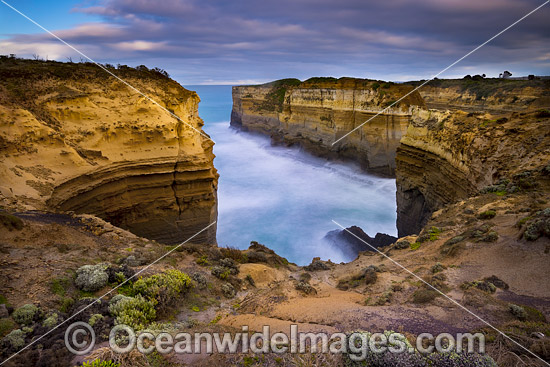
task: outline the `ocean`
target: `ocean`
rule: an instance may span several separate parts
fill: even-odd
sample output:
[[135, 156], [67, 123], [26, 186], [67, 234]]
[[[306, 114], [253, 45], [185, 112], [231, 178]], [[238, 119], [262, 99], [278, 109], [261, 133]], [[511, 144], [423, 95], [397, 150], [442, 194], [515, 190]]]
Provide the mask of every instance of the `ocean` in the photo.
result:
[[214, 152], [216, 156], [214, 163], [220, 175], [218, 191], [219, 206], [217, 237], [218, 245], [247, 249], [251, 241], [262, 243], [290, 261], [300, 265], [309, 264], [314, 256], [335, 262], [346, 262], [354, 260], [323, 239], [326, 233], [340, 228], [331, 221], [334, 220], [345, 226], [357, 225], [373, 237], [378, 232], [396, 235], [396, 223], [395, 180], [377, 177], [361, 172], [358, 166], [346, 163], [330, 162], [313, 156], [293, 147], [271, 146], [269, 137], [238, 131], [230, 127], [229, 122], [232, 105], [231, 86], [185, 86], [191, 90], [195, 90], [200, 96], [199, 114], [205, 122], [204, 130], [215, 140]]

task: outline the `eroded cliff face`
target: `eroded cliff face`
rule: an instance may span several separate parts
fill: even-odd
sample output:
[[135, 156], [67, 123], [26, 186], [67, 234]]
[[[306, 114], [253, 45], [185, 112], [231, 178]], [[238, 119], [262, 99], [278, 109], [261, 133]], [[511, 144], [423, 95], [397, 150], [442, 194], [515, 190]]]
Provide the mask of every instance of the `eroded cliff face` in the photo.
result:
[[289, 144], [299, 144], [315, 154], [330, 158], [343, 158], [358, 161], [367, 171], [396, 177], [397, 191], [397, 224], [399, 236], [419, 233], [433, 212], [448, 204], [467, 198], [504, 177], [530, 168], [548, 158], [541, 148], [547, 136], [548, 123], [541, 123], [545, 118], [536, 116], [537, 110], [550, 108], [550, 80], [461, 79], [457, 80], [434, 80], [409, 96], [397, 107], [378, 116], [332, 147], [332, 143], [422, 83], [412, 82], [400, 85], [376, 81], [346, 78], [314, 78], [304, 82], [293, 79], [282, 80], [258, 86], [233, 87], [233, 107], [231, 122], [233, 126], [270, 135], [274, 141]]
[[[199, 133], [203, 124], [198, 115], [199, 97], [158, 72], [126, 68], [112, 69], [114, 73], [181, 118], [183, 122], [94, 65], [90, 64], [68, 64], [22, 60], [3, 60], [0, 66], [0, 143], [2, 150], [0, 161], [0, 189], [3, 206], [21, 210], [54, 210], [93, 214], [144, 237], [168, 243], [182, 242], [217, 219], [217, 172], [213, 165], [212, 141]], [[195, 242], [215, 243], [215, 225], [195, 238]]]
[[[498, 113], [521, 112], [550, 106], [550, 80], [517, 80], [489, 78], [487, 79], [460, 79], [434, 80], [422, 87], [418, 91], [424, 100], [427, 107], [431, 109], [449, 110], [461, 110], [471, 112], [485, 112]], [[410, 82], [409, 84], [416, 87], [422, 82]]]
[[414, 109], [412, 112], [411, 123], [397, 150], [396, 162], [397, 168], [397, 226], [399, 236], [418, 234], [433, 212], [459, 200], [465, 199], [478, 193], [483, 189], [504, 180], [509, 180], [514, 188], [521, 191], [523, 185], [529, 185], [522, 178], [522, 174], [541, 171], [549, 163], [550, 153], [547, 149], [550, 143], [550, 119], [545, 113], [535, 111], [495, 116], [490, 114]]
[[342, 136], [371, 118], [398, 99], [412, 90], [411, 86], [360, 79], [344, 78], [313, 78], [304, 82], [294, 79], [288, 79], [257, 86], [245, 86], [233, 87], [233, 108], [231, 116], [231, 125], [248, 131], [260, 132], [271, 136], [273, 141], [290, 145], [297, 144], [316, 155], [333, 159], [346, 159], [356, 161], [369, 172], [387, 176], [395, 176], [395, 153], [400, 140], [406, 131], [410, 116], [409, 106], [414, 105], [423, 106], [423, 100], [416, 91], [391, 109], [379, 115], [335, 145], [331, 145]]

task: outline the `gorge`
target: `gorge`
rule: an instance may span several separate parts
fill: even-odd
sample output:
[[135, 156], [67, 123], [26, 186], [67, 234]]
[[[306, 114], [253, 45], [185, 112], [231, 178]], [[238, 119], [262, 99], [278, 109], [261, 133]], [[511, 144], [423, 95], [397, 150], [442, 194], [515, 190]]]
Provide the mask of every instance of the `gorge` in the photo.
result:
[[[550, 89], [547, 81], [453, 80], [436, 81], [387, 113], [381, 114], [337, 144], [332, 143], [416, 86], [368, 80], [320, 78], [304, 82], [289, 80], [259, 86], [233, 87], [207, 86], [181, 86], [158, 69], [105, 66], [159, 102], [160, 107], [93, 65], [14, 59], [0, 59], [0, 279], [4, 280], [0, 295], [0, 356], [8, 366], [76, 366], [86, 360], [125, 359], [107, 347], [109, 330], [125, 321], [140, 331], [162, 329], [193, 333], [215, 330], [233, 335], [243, 327], [260, 332], [264, 326], [286, 333], [296, 324], [301, 332], [345, 333], [398, 331], [411, 340], [422, 333], [481, 333], [487, 342], [487, 353], [431, 353], [413, 366], [425, 366], [428, 359], [444, 360], [435, 366], [512, 366], [549, 361], [550, 275], [550, 112], [547, 104]], [[266, 353], [255, 363], [248, 353], [162, 354], [128, 354], [133, 360], [121, 365], [240, 365], [303, 366], [304, 357], [327, 361], [329, 366], [350, 366], [348, 354], [313, 353], [297, 354]], [[64, 346], [65, 327], [54, 328], [73, 318], [91, 326], [99, 342], [86, 356], [76, 356]], [[518, 338], [523, 349], [505, 343], [495, 328]], [[357, 237], [374, 242], [381, 253], [370, 252]], [[214, 222], [208, 231], [175, 246]], [[375, 233], [395, 233], [396, 220], [400, 239]], [[350, 228], [343, 232], [331, 219]], [[348, 251], [335, 251], [345, 241]], [[413, 349], [404, 358], [420, 355]]]
[[[492, 79], [484, 80], [434, 80], [418, 91], [411, 92], [419, 83], [415, 82], [400, 84], [371, 80], [344, 78], [313, 78], [302, 82], [291, 78], [256, 86], [239, 86], [233, 88], [232, 126], [248, 131], [255, 131], [270, 135], [274, 142], [289, 145], [298, 145], [321, 157], [356, 161], [368, 172], [397, 178], [397, 229], [400, 237], [419, 233], [433, 212], [446, 205], [468, 197], [485, 187], [494, 184], [508, 172], [526, 169], [533, 156], [541, 153], [540, 147], [530, 144], [536, 137], [536, 131], [520, 135], [523, 139], [518, 143], [516, 130], [504, 124], [511, 117], [519, 117], [519, 112], [544, 108], [550, 105], [548, 80], [517, 81]], [[488, 136], [487, 125], [496, 121], [502, 124], [498, 133], [502, 140], [498, 147], [492, 146], [492, 136]], [[409, 93], [407, 97], [391, 108], [385, 108]], [[519, 143], [523, 149], [506, 148]]]

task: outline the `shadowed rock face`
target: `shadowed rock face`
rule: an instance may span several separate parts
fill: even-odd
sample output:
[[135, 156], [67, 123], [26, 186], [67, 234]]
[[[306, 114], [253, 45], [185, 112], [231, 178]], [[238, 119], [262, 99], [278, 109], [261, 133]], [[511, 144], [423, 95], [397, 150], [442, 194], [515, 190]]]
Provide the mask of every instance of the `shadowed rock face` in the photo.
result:
[[[406, 130], [410, 116], [409, 105], [423, 105], [422, 97], [416, 92], [412, 93], [397, 106], [375, 117], [378, 112], [412, 90], [410, 86], [359, 79], [345, 78], [338, 79], [324, 78], [314, 78], [304, 82], [292, 79], [279, 81], [259, 86], [242, 86], [233, 88], [233, 108], [231, 116], [231, 125], [244, 130], [259, 132], [270, 136], [274, 142], [289, 145], [299, 145], [313, 154], [331, 159], [345, 159], [357, 162], [368, 172], [380, 175], [393, 177], [395, 173], [395, 153], [400, 140]], [[331, 145], [342, 136], [371, 118], [372, 120], [337, 144]]]
[[[93, 214], [144, 237], [168, 243], [178, 243], [185, 240], [214, 221], [217, 216], [217, 173], [213, 165], [212, 141], [199, 134], [203, 123], [198, 114], [199, 97], [167, 77], [148, 70], [120, 69], [113, 71], [167, 109], [180, 117], [182, 121], [91, 64], [68, 64], [17, 60], [1, 63], [0, 138], [6, 153], [0, 160], [2, 202], [7, 206], [17, 205], [19, 210], [32, 209], [70, 211]], [[215, 243], [216, 230], [214, 225], [192, 240], [199, 243]]]
[[[398, 85], [369, 80], [345, 78], [314, 78], [304, 82], [294, 79], [278, 81], [258, 86], [233, 87], [233, 109], [230, 123], [238, 128], [270, 135], [274, 143], [297, 144], [314, 154], [332, 159], [348, 159], [358, 162], [366, 171], [396, 178], [397, 226], [399, 236], [419, 233], [434, 211], [448, 204], [468, 197], [525, 164], [530, 156], [539, 156], [540, 140], [546, 135], [533, 131], [535, 124], [523, 122], [537, 118], [533, 116], [511, 115], [513, 111], [532, 111], [550, 106], [548, 94], [550, 80], [517, 81], [493, 79], [478, 80], [441, 80], [433, 81], [405, 99], [400, 106], [375, 118], [337, 144], [332, 143], [420, 84], [416, 82]], [[498, 120], [506, 114], [508, 120]], [[488, 115], [487, 110], [499, 115]], [[494, 157], [503, 158], [499, 162]]]
[[333, 243], [334, 246], [339, 248], [350, 257], [354, 257], [358, 255], [359, 252], [366, 251], [375, 251], [372, 247], [377, 248], [387, 246], [395, 242], [398, 238], [382, 233], [377, 233], [374, 238], [365, 233], [359, 226], [352, 226], [342, 230], [336, 230], [328, 232], [324, 239], [326, 239]]
[[496, 118], [488, 114], [473, 114], [460, 111], [456, 112], [418, 109], [413, 111], [407, 133], [402, 139], [396, 155], [397, 176], [396, 181], [397, 191], [396, 195], [398, 211], [397, 224], [399, 237], [419, 233], [434, 211], [438, 210], [448, 204], [462, 200], [474, 195], [484, 188], [495, 184], [502, 180], [507, 180], [517, 190], [521, 190], [521, 185], [528, 185], [523, 175], [529, 176], [529, 172], [544, 169], [550, 157], [546, 148], [550, 135], [548, 117], [540, 117], [540, 113], [535, 111], [520, 114], [516, 113], [508, 114], [506, 118]]

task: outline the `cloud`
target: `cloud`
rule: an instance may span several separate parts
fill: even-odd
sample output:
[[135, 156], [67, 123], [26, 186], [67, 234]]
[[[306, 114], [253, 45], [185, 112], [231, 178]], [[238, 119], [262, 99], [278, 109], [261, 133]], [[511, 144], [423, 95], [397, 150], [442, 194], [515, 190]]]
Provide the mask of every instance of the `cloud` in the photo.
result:
[[[165, 68], [173, 75], [180, 75], [187, 84], [249, 80], [267, 80], [290, 76], [305, 78], [315, 73], [398, 79], [402, 76], [429, 76], [439, 71], [537, 6], [538, 0], [421, 0], [414, 2], [407, 0], [378, 1], [370, 0], [267, 0], [213, 1], [183, 0], [94, 0], [72, 10], [100, 17], [101, 21], [55, 31], [60, 37], [99, 60], [112, 63], [148, 64]], [[516, 74], [525, 71], [542, 75], [541, 62], [547, 60], [550, 31], [547, 20], [550, 13], [550, 6], [546, 6], [463, 62], [460, 66], [500, 68], [504, 65], [517, 65]], [[47, 34], [23, 34], [3, 40], [2, 45], [6, 52], [30, 55], [34, 53], [67, 56], [66, 51]]]

